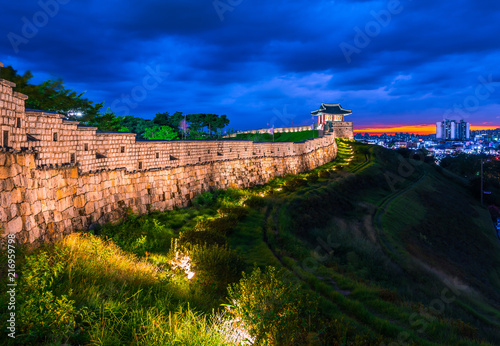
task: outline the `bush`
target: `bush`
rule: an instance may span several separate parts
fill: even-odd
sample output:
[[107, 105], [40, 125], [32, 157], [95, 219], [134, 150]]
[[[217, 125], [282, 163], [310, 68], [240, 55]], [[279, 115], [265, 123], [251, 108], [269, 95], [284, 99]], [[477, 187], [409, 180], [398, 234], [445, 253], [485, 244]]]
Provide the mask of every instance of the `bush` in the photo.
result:
[[217, 232], [211, 231], [187, 230], [180, 234], [179, 239], [179, 245], [187, 246], [187, 244], [196, 245], [201, 245], [205, 244], [208, 245], [226, 245], [226, 240], [225, 236]]
[[306, 175], [306, 180], [309, 182], [314, 183], [318, 181], [318, 174], [314, 173], [311, 173]]
[[196, 196], [193, 200], [193, 205], [198, 208], [203, 207], [209, 207], [215, 204], [216, 200], [216, 193], [215, 193], [211, 191], [205, 191]]
[[309, 318], [314, 314], [317, 305], [309, 300], [307, 296], [300, 292], [299, 288], [290, 283], [286, 283], [282, 274], [272, 267], [268, 267], [263, 273], [258, 267], [254, 269], [250, 275], [243, 273], [243, 277], [239, 283], [231, 285], [228, 289], [229, 299], [232, 305], [228, 308], [235, 321], [241, 321], [241, 325], [255, 340], [256, 344], [265, 341], [279, 345], [306, 345], [309, 328]]
[[[70, 337], [77, 335], [76, 327], [78, 318], [84, 314], [75, 308], [74, 301], [69, 299], [67, 295], [58, 295], [54, 293], [55, 282], [63, 273], [65, 265], [61, 259], [51, 257], [45, 252], [41, 252], [35, 255], [28, 256], [22, 270], [23, 274], [19, 286], [17, 317], [19, 328], [17, 332], [17, 340], [23, 343], [43, 343], [47, 342], [66, 343]], [[71, 290], [67, 293], [71, 295]]]
[[224, 204], [230, 204], [239, 202], [242, 197], [243, 197], [244, 193], [242, 190], [233, 188], [229, 188], [226, 190], [219, 190], [218, 193], [218, 200]]
[[307, 181], [301, 178], [292, 178], [284, 183], [284, 188], [288, 191], [294, 191], [299, 187], [307, 185]]
[[158, 220], [147, 216], [142, 216], [138, 218], [132, 218], [120, 225], [105, 225], [99, 233], [103, 236], [112, 239], [114, 243], [118, 244], [123, 250], [131, 252], [139, 256], [144, 256], [146, 252], [153, 252], [162, 251], [169, 248], [171, 240], [174, 236], [173, 230]]
[[251, 208], [259, 208], [264, 206], [265, 205], [265, 201], [263, 197], [257, 196], [254, 195], [245, 200], [245, 205]]
[[213, 219], [206, 219], [198, 222], [196, 226], [196, 230], [201, 230], [214, 232], [225, 236], [231, 232], [237, 224], [237, 217], [234, 215], [230, 215], [226, 216]]
[[195, 280], [205, 286], [209, 286], [218, 291], [224, 291], [229, 284], [240, 280], [242, 270], [244, 270], [244, 263], [234, 250], [230, 250], [227, 246], [211, 245], [196, 245], [191, 248], [190, 254], [193, 266], [191, 270], [195, 272]]
[[234, 215], [239, 220], [248, 214], [248, 210], [244, 207], [238, 206], [225, 206], [218, 209], [218, 213], [223, 216], [227, 216]]
[[329, 178], [330, 176], [330, 172], [326, 170], [322, 170], [318, 172], [318, 178]]

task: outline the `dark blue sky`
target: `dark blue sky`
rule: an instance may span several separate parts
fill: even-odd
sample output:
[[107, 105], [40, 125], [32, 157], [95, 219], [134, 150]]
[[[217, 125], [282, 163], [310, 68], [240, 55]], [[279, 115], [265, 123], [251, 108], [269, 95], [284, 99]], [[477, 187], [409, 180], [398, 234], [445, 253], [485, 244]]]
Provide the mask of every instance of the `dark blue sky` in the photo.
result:
[[37, 77], [36, 81], [52, 78], [63, 78], [69, 88], [87, 92], [85, 96], [97, 102], [102, 101], [119, 115], [131, 114], [151, 119], [156, 112], [212, 113], [227, 114], [231, 121], [230, 127], [241, 129], [265, 127], [267, 123], [279, 126], [311, 123], [310, 111], [317, 109], [322, 102], [336, 103], [353, 110], [352, 120], [357, 128], [435, 123], [444, 117], [469, 121], [474, 125], [495, 126], [500, 124], [500, 2], [464, 0], [448, 1], [413, 0], [389, 1], [221, 0], [125, 1], [105, 0], [4, 1], [0, 15], [0, 61], [23, 72], [28, 69]]

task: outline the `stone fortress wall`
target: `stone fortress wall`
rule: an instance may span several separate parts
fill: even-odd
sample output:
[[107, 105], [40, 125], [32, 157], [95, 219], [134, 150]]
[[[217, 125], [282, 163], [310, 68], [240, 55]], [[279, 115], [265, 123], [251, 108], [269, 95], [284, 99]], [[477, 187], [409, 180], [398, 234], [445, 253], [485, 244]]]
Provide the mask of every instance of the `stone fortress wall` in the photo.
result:
[[[342, 138], [354, 139], [353, 126], [353, 121], [335, 121], [331, 122], [332, 132], [335, 137]], [[284, 133], [306, 131], [311, 130], [311, 124], [306, 126], [284, 127], [278, 127], [273, 129], [274, 133]], [[235, 137], [239, 134], [262, 134], [269, 133], [269, 128], [264, 128], [262, 129], [242, 131], [226, 136], [229, 137]], [[320, 135], [322, 135], [324, 131], [319, 130]]]
[[139, 214], [185, 206], [198, 194], [211, 189], [242, 188], [264, 183], [275, 177], [307, 171], [330, 161], [336, 157], [337, 151], [335, 136], [328, 134], [322, 137], [300, 143], [284, 142], [259, 143], [233, 139], [202, 141], [193, 140], [155, 141], [136, 140], [135, 134], [97, 131], [96, 127], [82, 126], [78, 122], [65, 120], [59, 114], [24, 109], [24, 102], [27, 96], [12, 91], [16, 84], [0, 79], [0, 122], [1, 126], [0, 171], [0, 227], [10, 234], [15, 234], [19, 242], [51, 241], [76, 230], [83, 230], [94, 224], [117, 221], [130, 209]]

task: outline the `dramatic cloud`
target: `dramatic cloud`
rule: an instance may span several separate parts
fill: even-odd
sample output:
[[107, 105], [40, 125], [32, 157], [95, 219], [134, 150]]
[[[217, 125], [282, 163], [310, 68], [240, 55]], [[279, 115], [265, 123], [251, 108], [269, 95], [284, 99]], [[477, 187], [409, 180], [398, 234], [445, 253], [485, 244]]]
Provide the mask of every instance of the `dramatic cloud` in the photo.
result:
[[311, 123], [310, 111], [317, 109], [321, 102], [340, 102], [342, 106], [354, 110], [351, 119], [358, 128], [431, 124], [444, 118], [464, 119], [476, 125], [500, 126], [500, 86], [498, 24], [500, 20], [500, 3], [468, 0], [445, 2], [425, 0], [350, 1], [178, 0], [165, 1], [153, 0], [109, 1], [42, 0], [29, 2], [5, 2], [0, 13], [0, 61], [23, 72], [30, 69], [39, 81], [51, 78], [63, 78], [69, 87], [87, 92], [86, 96], [97, 102], [103, 101], [119, 115], [129, 114], [151, 118], [158, 112], [205, 112], [227, 114], [234, 129], [264, 128], [268, 122], [277, 126]]

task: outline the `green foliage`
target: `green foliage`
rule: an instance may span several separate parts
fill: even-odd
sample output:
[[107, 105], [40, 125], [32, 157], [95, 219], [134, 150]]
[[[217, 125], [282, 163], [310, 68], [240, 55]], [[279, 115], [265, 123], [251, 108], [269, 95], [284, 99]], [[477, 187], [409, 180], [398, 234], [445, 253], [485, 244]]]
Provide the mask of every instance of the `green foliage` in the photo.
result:
[[179, 128], [181, 121], [185, 118], [189, 128], [188, 131], [189, 133], [188, 138], [193, 139], [212, 138], [211, 137], [230, 123], [226, 115], [208, 114], [202, 113], [182, 115], [182, 112], [176, 112], [171, 115], [167, 112], [163, 113], [157, 113], [153, 121], [153, 123], [159, 126], [168, 126], [175, 130], [179, 137], [183, 138], [184, 136], [183, 130]]
[[201, 113], [195, 114], [188, 114], [186, 118], [190, 125], [192, 131], [200, 132], [204, 132], [205, 129], [209, 131], [208, 134], [211, 135], [218, 130], [222, 129], [229, 124], [229, 120], [228, 120], [226, 115], [209, 114]]
[[273, 139], [273, 135], [268, 133], [258, 134], [237, 134], [235, 139], [239, 139], [250, 140], [256, 142], [267, 142], [271, 141], [282, 142], [301, 142], [309, 139], [318, 138], [319, 134], [316, 130], [314, 131], [311, 130], [307, 131], [296, 132], [280, 133], [275, 133]]
[[217, 192], [207, 191], [205, 191], [196, 196], [193, 201], [193, 205], [197, 207], [210, 207], [214, 205], [217, 200]]
[[305, 176], [307, 177], [305, 177], [308, 182], [315, 183], [317, 182], [319, 177], [318, 176], [319, 173], [310, 173]]
[[294, 191], [300, 187], [303, 186], [307, 185], [307, 181], [306, 180], [302, 178], [297, 177], [286, 181], [284, 184], [284, 188], [288, 191]]
[[236, 282], [241, 276], [241, 271], [245, 268], [245, 264], [235, 251], [230, 249], [224, 245], [194, 245], [189, 252], [192, 260], [196, 280], [204, 286], [209, 287], [217, 291], [222, 292], [225, 290], [228, 284]]
[[217, 196], [219, 200], [222, 204], [235, 204], [240, 202], [241, 200], [245, 195], [245, 193], [240, 189], [229, 188], [225, 190], [219, 190]]
[[273, 267], [268, 267], [262, 272], [259, 268], [255, 268], [250, 275], [243, 273], [243, 277], [239, 282], [228, 287], [228, 298], [231, 304], [229, 312], [234, 319], [241, 322], [241, 326], [249, 332], [251, 336], [255, 338], [256, 343], [267, 343], [275, 345], [305, 345], [310, 326], [309, 324], [310, 318], [316, 311], [316, 303], [312, 301], [294, 284], [286, 282], [282, 273], [278, 271]]
[[179, 244], [183, 246], [188, 246], [188, 244], [195, 245], [204, 245], [202, 244], [211, 245], [226, 245], [226, 237], [222, 234], [216, 231], [196, 230], [189, 229], [182, 232], [179, 237]]
[[167, 126], [170, 124], [169, 119], [170, 115], [169, 112], [166, 112], [162, 113], [157, 113], [153, 119], [153, 123], [159, 126]]
[[238, 220], [237, 216], [230, 213], [229, 215], [212, 219], [205, 219], [198, 222], [196, 226], [196, 230], [202, 230], [214, 232], [218, 233], [225, 236], [232, 232], [234, 228], [237, 224]]
[[460, 154], [456, 156], [447, 156], [441, 160], [440, 165], [441, 167], [446, 168], [459, 175], [469, 179], [476, 176], [480, 170], [480, 162], [483, 157], [477, 155], [465, 154]]
[[126, 115], [128, 116], [121, 117], [120, 120], [120, 126], [125, 127], [130, 130], [130, 132], [136, 133], [138, 136], [138, 138], [144, 138], [144, 134], [147, 128], [153, 127], [154, 125], [152, 121], [138, 117], [137, 117], [130, 115]]
[[33, 78], [33, 74], [28, 69], [23, 75], [19, 75], [17, 71], [11, 66], [6, 66], [0, 69], [0, 78], [16, 83], [16, 91], [21, 92], [21, 90], [25, 90], [28, 85], [29, 85], [29, 81]]
[[119, 245], [125, 250], [140, 256], [144, 256], [148, 252], [155, 252], [169, 249], [171, 240], [174, 236], [173, 230], [154, 218], [148, 218], [142, 217], [138, 218], [131, 216], [128, 222], [116, 226], [110, 225], [106, 225], [100, 230], [99, 234], [112, 240]]
[[218, 209], [218, 213], [222, 216], [226, 216], [233, 215], [239, 220], [248, 214], [248, 209], [244, 207], [240, 206], [224, 206]]
[[246, 194], [242, 190], [238, 189], [229, 188], [225, 190], [218, 189], [211, 191], [206, 191], [201, 193], [195, 197], [192, 204], [198, 208], [205, 207], [217, 207], [221, 205], [229, 205], [233, 206], [239, 203], [244, 198]]
[[26, 108], [30, 108], [39, 110], [52, 111], [67, 115], [74, 111], [79, 111], [85, 114], [93, 114], [97, 113], [99, 108], [99, 104], [94, 105], [93, 102], [83, 97], [84, 93], [79, 93], [71, 89], [65, 87], [63, 80], [47, 80], [38, 85], [29, 83], [33, 76], [31, 72], [27, 71], [21, 76], [10, 65], [0, 69], [0, 78], [6, 79], [16, 83], [15, 91], [25, 94], [29, 97], [25, 103]]
[[[92, 117], [88, 115], [88, 114], [81, 119], [81, 122], [86, 124], [86, 125], [98, 127], [97, 128], [102, 131], [118, 131], [125, 132], [129, 129], [121, 124], [121, 119], [113, 112], [108, 108], [104, 114], [99, 113]], [[103, 104], [98, 104], [97, 109], [99, 112]]]
[[262, 207], [265, 205], [265, 201], [264, 198], [260, 197], [261, 196], [252, 195], [245, 200], [244, 204], [249, 207], [252, 208], [257, 208]]
[[331, 174], [329, 171], [326, 170], [322, 170], [318, 172], [317, 177], [320, 178], [328, 178], [332, 175]]
[[[25, 94], [29, 97], [26, 101], [26, 108], [31, 108], [39, 110], [58, 112], [89, 126], [94, 126], [103, 131], [111, 131], [132, 132], [138, 134], [139, 138], [168, 140], [180, 138], [183, 134], [179, 127], [181, 121], [185, 118], [181, 111], [171, 115], [167, 112], [157, 114], [152, 121], [129, 115], [122, 118], [118, 117], [109, 109], [102, 114], [103, 102], [95, 104], [91, 101], [83, 97], [85, 93], [79, 93], [71, 89], [66, 88], [63, 80], [47, 80], [38, 85], [29, 83], [33, 76], [30, 70], [21, 75], [9, 65], [0, 69], [0, 78], [12, 81], [17, 84], [15, 91]], [[209, 137], [221, 130], [230, 123], [226, 115], [221, 115], [200, 113], [187, 115], [187, 120], [192, 130], [192, 138], [202, 138]], [[84, 114], [81, 118], [74, 115], [75, 111]], [[204, 130], [208, 130], [207, 137]]]
[[55, 284], [63, 274], [65, 266], [61, 258], [49, 256], [47, 252], [43, 252], [33, 255], [27, 256], [19, 286], [19, 305], [17, 311], [18, 325], [20, 326], [17, 339], [22, 342], [65, 342], [71, 337], [77, 334], [76, 325], [79, 318], [83, 317], [84, 313], [75, 307], [75, 302], [67, 297], [73, 293], [69, 289], [68, 294], [59, 295], [53, 292], [57, 286]]
[[145, 138], [151, 140], [155, 139], [162, 140], [171, 140], [176, 139], [178, 138], [178, 134], [175, 130], [170, 127], [166, 125], [162, 125], [164, 126], [158, 126], [154, 127], [146, 128], [144, 135]]

